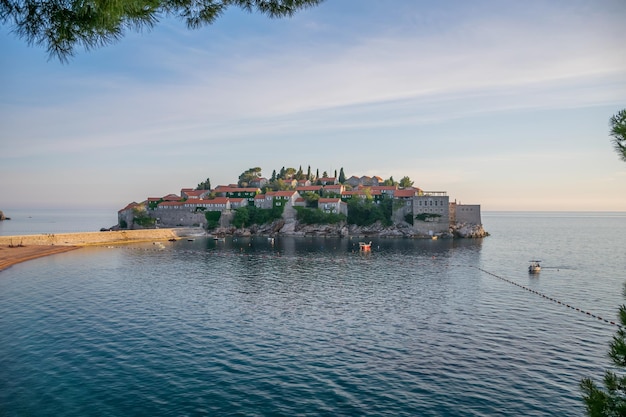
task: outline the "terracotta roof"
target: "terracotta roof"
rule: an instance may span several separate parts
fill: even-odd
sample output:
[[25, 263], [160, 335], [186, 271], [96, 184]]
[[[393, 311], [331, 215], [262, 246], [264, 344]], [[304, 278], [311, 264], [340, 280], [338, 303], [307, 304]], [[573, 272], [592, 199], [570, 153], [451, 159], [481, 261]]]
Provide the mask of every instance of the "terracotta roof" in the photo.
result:
[[321, 203], [333, 203], [342, 202], [340, 198], [321, 198], [319, 199], [318, 200], [318, 204]]
[[245, 188], [235, 187], [220, 186], [215, 189], [215, 192], [223, 193], [228, 192], [228, 193], [243, 192], [258, 192], [261, 190], [257, 187], [249, 187]]
[[209, 200], [199, 200], [209, 204], [215, 204], [213, 205], [222, 204], [227, 204], [229, 200], [229, 198], [225, 197], [216, 197], [216, 198]]
[[273, 196], [278, 197], [291, 197], [298, 191], [292, 190], [286, 190], [282, 191], [277, 191], [273, 193]]
[[131, 202], [126, 206], [118, 211], [118, 213], [126, 210], [131, 209], [139, 205], [139, 204], [135, 202]]
[[396, 190], [394, 194], [394, 197], [412, 197], [416, 195], [417, 195], [417, 190], [413, 189], [399, 189], [401, 190]]
[[177, 201], [181, 199], [181, 197], [177, 195], [173, 194], [169, 194], [161, 198], [166, 201]]
[[170, 207], [179, 206], [183, 206], [184, 204], [183, 202], [171, 201], [165, 201], [158, 204], [158, 207]]
[[209, 190], [192, 190], [188, 191], [185, 191], [185, 195], [186, 194], [189, 196], [198, 196], [209, 192]]
[[[398, 188], [398, 186], [371, 186], [370, 188], [373, 190], [397, 190]], [[366, 188], [366, 186], [359, 186], [362, 187]]]
[[310, 186], [300, 186], [296, 187], [296, 191], [304, 191], [302, 192], [311, 191], [318, 191], [322, 189], [324, 187], [320, 185], [312, 185]]

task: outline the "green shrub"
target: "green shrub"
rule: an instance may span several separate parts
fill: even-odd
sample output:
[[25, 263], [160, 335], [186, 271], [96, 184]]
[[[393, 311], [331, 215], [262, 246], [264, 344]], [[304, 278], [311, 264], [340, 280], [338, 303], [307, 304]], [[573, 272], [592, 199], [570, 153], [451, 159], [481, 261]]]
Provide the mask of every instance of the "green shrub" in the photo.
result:
[[436, 219], [440, 218], [441, 216], [440, 214], [430, 213], [421, 213], [417, 215], [416, 214], [415, 219], [421, 221], [433, 221]]
[[136, 216], [138, 217], [134, 217], [133, 222], [138, 225], [142, 227], [151, 227], [155, 225], [156, 221], [157, 220], [148, 216]]
[[252, 206], [247, 206], [236, 209], [232, 222], [233, 225], [238, 228], [244, 227], [248, 227], [254, 224], [261, 225], [269, 223], [281, 218], [284, 210], [284, 206], [275, 206], [270, 209], [263, 209]]
[[357, 225], [358, 226], [367, 226], [379, 221], [384, 225], [387, 226], [393, 224], [391, 219], [393, 203], [392, 199], [388, 198], [383, 199], [379, 204], [374, 203], [373, 200], [357, 198], [353, 198], [348, 201], [348, 215], [347, 219], [348, 223]]
[[207, 229], [213, 229], [218, 227], [219, 225], [219, 221], [221, 217], [221, 212], [219, 211], [209, 211], [205, 212], [205, 217], [207, 221]]

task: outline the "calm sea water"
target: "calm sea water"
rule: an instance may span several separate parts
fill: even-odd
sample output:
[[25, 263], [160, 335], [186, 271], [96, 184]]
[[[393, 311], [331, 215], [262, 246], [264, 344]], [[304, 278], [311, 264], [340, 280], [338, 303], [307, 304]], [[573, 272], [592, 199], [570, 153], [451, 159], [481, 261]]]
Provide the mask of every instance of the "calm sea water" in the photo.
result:
[[6, 217], [10, 217], [11, 220], [5, 221], [0, 221], [0, 236], [25, 235], [34, 234], [57, 233], [91, 232], [98, 231], [103, 227], [108, 228], [117, 224], [117, 214], [114, 210], [98, 209], [75, 209], [71, 210], [63, 209], [39, 209], [35, 208], [17, 209], [5, 209], [3, 211]]
[[[584, 416], [577, 383], [586, 375], [599, 379], [609, 364], [605, 351], [616, 327], [541, 296], [545, 295], [607, 319], [615, 320], [617, 307], [624, 302], [626, 213], [485, 213], [483, 221], [491, 236], [482, 240], [409, 240], [373, 239], [373, 253], [358, 253], [358, 239], [277, 238], [273, 244], [265, 238], [183, 241], [109, 248], [88, 248], [23, 263], [0, 272], [0, 414], [7, 416], [243, 415], [260, 416], [322, 415], [467, 416]], [[545, 267], [537, 277], [527, 275], [527, 260], [541, 258]]]

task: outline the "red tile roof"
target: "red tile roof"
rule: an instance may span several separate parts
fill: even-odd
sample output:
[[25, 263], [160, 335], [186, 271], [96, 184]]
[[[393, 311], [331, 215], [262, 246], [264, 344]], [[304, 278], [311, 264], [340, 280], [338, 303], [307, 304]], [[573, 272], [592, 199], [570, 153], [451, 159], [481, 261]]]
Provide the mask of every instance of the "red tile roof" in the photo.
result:
[[309, 191], [316, 192], [322, 189], [324, 187], [320, 185], [312, 185], [310, 186], [300, 186], [296, 187], [296, 191], [301, 192], [305, 192]]
[[123, 211], [131, 209], [139, 205], [139, 204], [135, 202], [131, 202], [126, 206], [118, 211], [118, 213]]
[[394, 197], [398, 198], [399, 197], [412, 197], [417, 195], [417, 190], [413, 189], [399, 189], [401, 190], [396, 190], [394, 194]]
[[277, 191], [272, 194], [273, 196], [278, 197], [291, 197], [298, 191], [292, 190], [286, 190], [282, 191]]
[[184, 204], [183, 202], [171, 201], [165, 201], [158, 204], [158, 207], [168, 207], [183, 206]]

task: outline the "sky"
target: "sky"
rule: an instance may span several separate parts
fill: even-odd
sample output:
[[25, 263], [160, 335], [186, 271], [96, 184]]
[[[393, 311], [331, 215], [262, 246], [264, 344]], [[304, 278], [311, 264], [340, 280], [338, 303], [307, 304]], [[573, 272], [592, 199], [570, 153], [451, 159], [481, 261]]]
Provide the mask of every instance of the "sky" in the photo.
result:
[[623, 27], [626, 20], [626, 3], [622, 0], [491, 0], [481, 1], [363, 0], [355, 1], [329, 0], [287, 19], [273, 19], [232, 8], [210, 26], [190, 31], [182, 21], [164, 16], [153, 30], [129, 33], [114, 45], [87, 51], [79, 49], [66, 65], [48, 57], [44, 48], [28, 45], [11, 32], [9, 25], [0, 26], [0, 188], [0, 210], [36, 206], [40, 208], [102, 208], [117, 211], [130, 202], [177, 193], [210, 177], [212, 186], [236, 182], [242, 171], [259, 166], [266, 177], [286, 166], [332, 174], [342, 168], [347, 176], [408, 177], [424, 191], [446, 191], [452, 201], [481, 205], [482, 211], [626, 211], [626, 163], [618, 159], [609, 138], [609, 118], [626, 106], [626, 51]]

